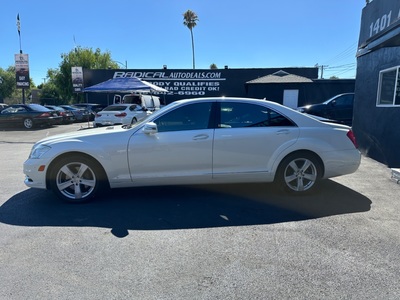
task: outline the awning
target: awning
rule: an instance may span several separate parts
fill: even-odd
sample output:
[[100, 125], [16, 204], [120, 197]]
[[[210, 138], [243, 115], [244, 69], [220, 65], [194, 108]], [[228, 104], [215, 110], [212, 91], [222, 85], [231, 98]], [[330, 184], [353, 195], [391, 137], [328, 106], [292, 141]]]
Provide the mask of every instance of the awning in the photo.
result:
[[114, 78], [89, 87], [83, 89], [83, 92], [116, 93], [121, 93], [144, 92], [149, 92], [153, 91], [165, 93], [169, 91], [150, 83], [146, 81], [143, 81], [138, 78], [134, 77], [122, 77], [120, 78]]

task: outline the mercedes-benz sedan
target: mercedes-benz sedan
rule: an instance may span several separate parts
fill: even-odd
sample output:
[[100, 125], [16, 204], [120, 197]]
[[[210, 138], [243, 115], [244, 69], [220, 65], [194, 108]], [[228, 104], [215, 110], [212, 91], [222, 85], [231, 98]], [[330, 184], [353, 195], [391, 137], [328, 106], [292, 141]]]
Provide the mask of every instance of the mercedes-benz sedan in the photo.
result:
[[47, 138], [36, 143], [23, 167], [26, 176], [25, 183], [28, 187], [53, 190], [59, 198], [73, 202], [81, 202], [91, 199], [104, 188], [114, 188], [162, 185], [261, 182], [274, 182], [284, 190], [294, 194], [299, 194], [312, 191], [321, 179], [352, 173], [358, 169], [361, 157], [351, 128], [345, 125], [323, 122], [276, 103], [263, 100], [236, 98], [201, 98], [177, 101], [152, 114], [144, 121], [129, 125], [96, 128]]

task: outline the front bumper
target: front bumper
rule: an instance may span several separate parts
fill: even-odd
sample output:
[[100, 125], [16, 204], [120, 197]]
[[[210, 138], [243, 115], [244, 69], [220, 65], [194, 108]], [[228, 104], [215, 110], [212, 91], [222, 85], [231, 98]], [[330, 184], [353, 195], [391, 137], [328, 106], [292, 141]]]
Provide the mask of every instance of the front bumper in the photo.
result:
[[[24, 162], [23, 167], [23, 173], [25, 174], [25, 178], [24, 182], [26, 186], [33, 188], [47, 189], [46, 182], [47, 163], [40, 159], [29, 159]], [[41, 166], [45, 166], [42, 171], [38, 171], [41, 169]]]

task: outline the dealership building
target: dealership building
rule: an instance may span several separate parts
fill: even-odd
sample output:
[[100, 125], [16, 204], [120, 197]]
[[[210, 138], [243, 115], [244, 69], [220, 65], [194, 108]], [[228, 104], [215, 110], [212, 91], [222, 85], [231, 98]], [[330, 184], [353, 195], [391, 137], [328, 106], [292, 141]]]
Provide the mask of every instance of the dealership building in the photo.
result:
[[[308, 104], [319, 103], [339, 93], [354, 92], [355, 79], [338, 79], [332, 80], [318, 79], [318, 67], [286, 68], [249, 68], [233, 69], [226, 67], [222, 69], [198, 69], [194, 70], [182, 69], [166, 69], [126, 70], [84, 70], [84, 86], [88, 87], [117, 77], [136, 77], [166, 89], [169, 92], [157, 94], [165, 104], [181, 99], [200, 97], [248, 97], [271, 100], [294, 108]], [[107, 104], [111, 104], [114, 94], [86, 93], [86, 101]]]
[[365, 6], [362, 12], [358, 52], [357, 57], [357, 71], [355, 89], [355, 96], [353, 126], [361, 151], [367, 155], [393, 168], [400, 168], [400, 57], [400, 0], [374, 0]]

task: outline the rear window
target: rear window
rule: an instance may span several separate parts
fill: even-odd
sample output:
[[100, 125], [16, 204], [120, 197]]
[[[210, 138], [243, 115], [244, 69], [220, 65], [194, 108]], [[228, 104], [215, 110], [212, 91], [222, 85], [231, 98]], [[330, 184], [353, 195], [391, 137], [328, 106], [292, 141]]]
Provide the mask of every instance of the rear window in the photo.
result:
[[30, 104], [28, 105], [32, 110], [46, 112], [50, 111], [49, 109], [41, 105], [35, 104]]
[[103, 111], [121, 111], [126, 110], [127, 106], [119, 105], [111, 105], [113, 106], [109, 106], [103, 109]]
[[264, 127], [281, 126], [279, 127], [295, 126], [291, 121], [284, 116], [264, 106], [246, 103], [222, 102], [221, 104], [220, 121], [219, 128], [233, 128], [256, 127]]

